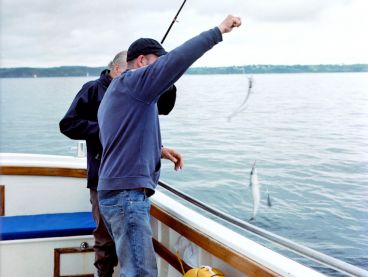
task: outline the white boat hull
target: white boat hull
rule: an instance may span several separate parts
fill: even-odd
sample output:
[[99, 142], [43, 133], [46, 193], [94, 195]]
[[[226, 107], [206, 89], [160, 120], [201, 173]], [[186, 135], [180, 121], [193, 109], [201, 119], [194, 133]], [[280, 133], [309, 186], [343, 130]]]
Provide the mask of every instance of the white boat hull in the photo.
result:
[[[152, 230], [160, 253], [171, 252], [164, 258], [158, 255], [159, 276], [182, 276], [181, 272], [165, 261], [175, 256], [177, 239], [182, 236], [190, 241], [194, 253], [187, 263], [194, 266], [207, 265], [221, 269], [228, 276], [301, 276], [310, 277], [323, 275], [286, 257], [279, 254], [237, 233], [207, 217], [185, 206], [163, 192], [157, 191], [152, 198]], [[5, 185], [5, 216], [74, 212], [90, 211], [89, 193], [86, 187], [86, 180], [78, 175], [79, 170], [85, 170], [85, 159], [77, 158], [42, 155], [0, 154], [0, 184]], [[80, 247], [81, 242], [86, 242], [92, 246], [94, 242], [92, 236], [48, 238], [19, 240], [0, 241], [0, 276], [4, 277], [21, 276], [47, 277], [52, 275], [54, 271], [54, 248]], [[67, 254], [61, 255], [60, 264], [60, 275], [90, 274], [94, 272], [93, 261], [93, 252], [78, 254]]]

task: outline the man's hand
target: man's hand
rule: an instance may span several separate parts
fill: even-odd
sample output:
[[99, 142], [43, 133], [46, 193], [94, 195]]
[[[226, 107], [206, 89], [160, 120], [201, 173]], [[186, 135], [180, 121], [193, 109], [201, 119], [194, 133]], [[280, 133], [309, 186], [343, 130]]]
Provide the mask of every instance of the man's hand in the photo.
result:
[[161, 157], [165, 159], [171, 160], [173, 162], [175, 166], [175, 170], [178, 170], [183, 168], [183, 159], [180, 153], [173, 149], [166, 148], [162, 147], [161, 152]]
[[228, 15], [225, 19], [218, 27], [223, 35], [225, 33], [231, 32], [234, 27], [238, 27], [241, 25], [241, 21], [240, 17], [232, 16], [233, 15]]

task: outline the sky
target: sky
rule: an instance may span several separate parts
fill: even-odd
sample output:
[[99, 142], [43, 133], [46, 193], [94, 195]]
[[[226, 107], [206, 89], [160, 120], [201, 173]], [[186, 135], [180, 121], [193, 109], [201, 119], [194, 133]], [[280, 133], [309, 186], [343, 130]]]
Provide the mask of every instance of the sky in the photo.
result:
[[[228, 14], [240, 16], [243, 24], [232, 32], [223, 36], [223, 41], [217, 45], [196, 62], [193, 66], [231, 66], [261, 64], [341, 64], [368, 63], [368, 0], [192, 0], [188, 0], [163, 45], [169, 51], [201, 32], [219, 25]], [[127, 49], [134, 40], [141, 37], [152, 37], [160, 42], [183, 0], [158, 0], [154, 1], [140, 0], [31, 0], [0, 0], [0, 67], [44, 67], [74, 65], [95, 66], [106, 66], [117, 52]]]

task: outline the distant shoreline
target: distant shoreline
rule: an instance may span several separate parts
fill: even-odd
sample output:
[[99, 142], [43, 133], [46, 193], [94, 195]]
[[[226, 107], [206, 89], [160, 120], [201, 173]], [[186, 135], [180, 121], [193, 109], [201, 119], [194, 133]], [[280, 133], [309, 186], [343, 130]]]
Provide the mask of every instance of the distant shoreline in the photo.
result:
[[[253, 65], [239, 66], [217, 67], [194, 67], [187, 70], [186, 74], [198, 75], [221, 74], [255, 74], [278, 73], [331, 73], [364, 72], [368, 72], [368, 64], [351, 64], [347, 65], [329, 64], [322, 65]], [[99, 76], [101, 71], [106, 67], [67, 66], [63, 66], [59, 67], [52, 67], [44, 68], [28, 67], [0, 68], [0, 78], [21, 78], [56, 77], [71, 77], [94, 76]]]

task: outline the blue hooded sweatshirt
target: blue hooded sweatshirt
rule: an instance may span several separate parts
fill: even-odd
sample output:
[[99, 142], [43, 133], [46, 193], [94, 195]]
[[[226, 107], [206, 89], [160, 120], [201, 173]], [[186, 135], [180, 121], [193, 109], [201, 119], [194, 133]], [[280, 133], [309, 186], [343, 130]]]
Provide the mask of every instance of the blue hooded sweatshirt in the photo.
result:
[[151, 65], [127, 71], [112, 81], [101, 103], [98, 113], [98, 121], [100, 128], [100, 139], [103, 147], [103, 151], [99, 175], [99, 183], [98, 190], [116, 190], [140, 188], [147, 188], [154, 191], [159, 179], [161, 164], [161, 137], [157, 107], [156, 103], [163, 92], [177, 81], [194, 62], [215, 45], [222, 40], [222, 35], [219, 29], [216, 27], [189, 40], [165, 55], [160, 57]]

